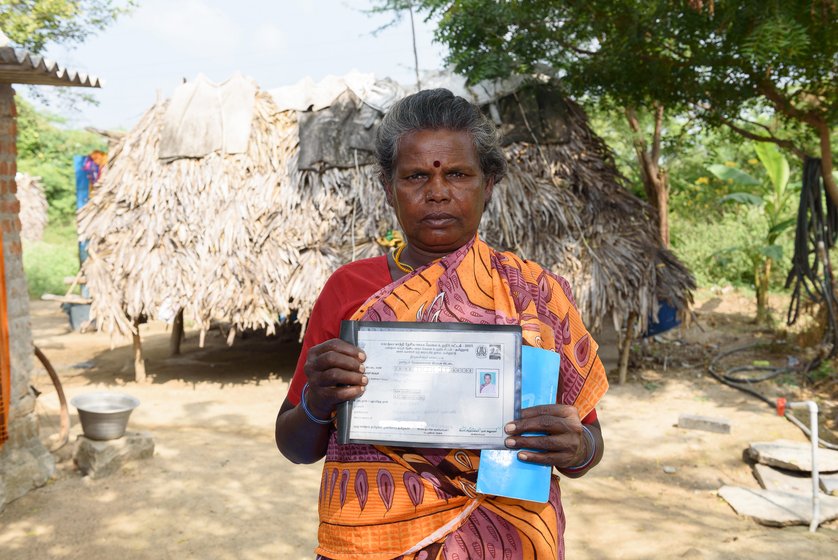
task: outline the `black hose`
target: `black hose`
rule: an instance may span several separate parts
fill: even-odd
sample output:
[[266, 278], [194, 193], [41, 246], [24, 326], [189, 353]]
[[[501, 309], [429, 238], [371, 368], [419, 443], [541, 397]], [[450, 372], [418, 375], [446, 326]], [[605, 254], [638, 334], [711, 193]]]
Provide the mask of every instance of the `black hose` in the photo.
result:
[[754, 396], [763, 401], [772, 407], [776, 407], [776, 403], [750, 387], [739, 385], [738, 382], [721, 373], [716, 370], [716, 363], [723, 358], [729, 355], [763, 345], [760, 343], [753, 343], [742, 346], [717, 354], [710, 362], [708, 366], [708, 372], [719, 381], [724, 384]]
[[[792, 367], [779, 367], [775, 368], [756, 366], [737, 366], [728, 369], [723, 372], [718, 371], [717, 364], [721, 359], [730, 355], [764, 345], [766, 343], [752, 343], [719, 353], [709, 362], [708, 369], [709, 374], [722, 383], [733, 388], [751, 395], [768, 404], [772, 409], [776, 410], [777, 403], [746, 384], [769, 379], [783, 373], [794, 371]], [[729, 374], [734, 371], [745, 371], [748, 370], [770, 370], [769, 374], [759, 379], [753, 378], [743, 380]], [[784, 413], [785, 418], [801, 429], [811, 439], [811, 430], [788, 411]], [[838, 445], [827, 442], [821, 438], [817, 438], [819, 445], [829, 449], [838, 450]]]
[[821, 179], [821, 160], [817, 158], [805, 158], [803, 180], [796, 224], [792, 267], [787, 277], [785, 288], [793, 288], [787, 318], [787, 325], [793, 325], [799, 317], [802, 293], [804, 290], [810, 300], [825, 305], [827, 313], [828, 327], [823, 342], [831, 347], [828, 356], [820, 356], [807, 365], [806, 372], [816, 368], [822, 360], [833, 357], [838, 351], [838, 304], [834, 292], [831, 264], [829, 258], [829, 249], [834, 246], [838, 235], [838, 209], [825, 194]]

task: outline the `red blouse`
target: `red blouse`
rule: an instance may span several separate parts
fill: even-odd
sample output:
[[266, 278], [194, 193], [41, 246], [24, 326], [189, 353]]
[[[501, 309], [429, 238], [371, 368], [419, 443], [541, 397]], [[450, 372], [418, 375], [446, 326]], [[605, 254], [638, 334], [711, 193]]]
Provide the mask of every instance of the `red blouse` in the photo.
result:
[[[308, 351], [312, 347], [339, 336], [340, 322], [349, 319], [354, 313], [373, 294], [392, 282], [386, 255], [351, 262], [341, 267], [333, 273], [324, 286], [314, 306], [308, 323], [296, 369], [289, 388], [287, 396], [290, 403], [296, 406], [300, 401], [302, 390], [306, 382], [304, 367]], [[581, 421], [586, 424], [591, 424], [598, 418], [594, 410]]]
[[313, 346], [339, 336], [340, 322], [349, 319], [354, 313], [371, 295], [392, 282], [386, 256], [380, 256], [351, 262], [341, 267], [331, 275], [317, 299], [309, 319], [300, 355], [288, 393], [288, 400], [296, 406], [300, 400], [302, 389], [307, 379], [303, 371], [308, 351]]

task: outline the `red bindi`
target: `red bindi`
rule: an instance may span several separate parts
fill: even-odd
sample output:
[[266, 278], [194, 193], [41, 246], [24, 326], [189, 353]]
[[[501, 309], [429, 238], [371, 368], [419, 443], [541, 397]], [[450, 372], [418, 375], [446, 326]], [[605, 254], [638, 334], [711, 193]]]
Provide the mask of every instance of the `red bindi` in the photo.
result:
[[441, 165], [440, 161], [436, 160], [433, 163], [434, 167], [438, 168], [438, 167], [442, 166]]

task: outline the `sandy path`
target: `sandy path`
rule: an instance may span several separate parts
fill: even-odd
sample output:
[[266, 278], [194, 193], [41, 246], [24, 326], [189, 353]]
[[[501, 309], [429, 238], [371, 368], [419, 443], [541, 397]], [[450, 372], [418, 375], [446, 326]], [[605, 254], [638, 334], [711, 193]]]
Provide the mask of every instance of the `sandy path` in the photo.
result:
[[[130, 429], [152, 431], [157, 446], [154, 459], [130, 465], [106, 480], [85, 481], [65, 463], [56, 480], [6, 507], [0, 515], [0, 547], [3, 559], [30, 560], [77, 558], [164, 559], [168, 558], [269, 559], [312, 558], [316, 529], [316, 500], [321, 465], [293, 466], [276, 452], [272, 440], [274, 414], [284, 395], [297, 346], [258, 339], [244, 340], [229, 351], [218, 336], [210, 336], [210, 348], [198, 352], [192, 335], [181, 359], [166, 359], [166, 335], [154, 324], [145, 338], [152, 384], [138, 385], [130, 381], [130, 348], [122, 344], [110, 352], [107, 337], [66, 333], [62, 315], [36, 301], [33, 311], [36, 338], [58, 368], [70, 396], [97, 388], [118, 388], [138, 396], [143, 403], [131, 418]], [[605, 461], [586, 478], [563, 482], [569, 560], [673, 558], [710, 559], [831, 558], [838, 549], [838, 532], [833, 524], [812, 535], [802, 528], [770, 529], [738, 517], [714, 492], [723, 484], [756, 485], [740, 454], [749, 441], [783, 438], [802, 440], [802, 433], [758, 402], [701, 376], [695, 373], [612, 389], [599, 408], [607, 444]], [[726, 417], [734, 423], [730, 436], [673, 428], [680, 412]], [[72, 365], [91, 359], [91, 369], [75, 369]], [[664, 474], [663, 466], [676, 466], [675, 474]]]

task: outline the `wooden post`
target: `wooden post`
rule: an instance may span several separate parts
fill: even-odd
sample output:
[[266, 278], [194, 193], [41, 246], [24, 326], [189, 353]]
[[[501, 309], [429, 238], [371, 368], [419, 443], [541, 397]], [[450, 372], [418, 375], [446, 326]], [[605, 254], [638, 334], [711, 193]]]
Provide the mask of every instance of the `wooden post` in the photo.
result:
[[637, 312], [631, 312], [628, 317], [626, 327], [625, 334], [622, 340], [619, 367], [619, 384], [622, 385], [626, 383], [628, 361], [632, 342], [634, 335], [634, 329], [637, 318]]
[[139, 331], [139, 321], [135, 321], [134, 325], [136, 333], [132, 333], [133, 343], [134, 364], [135, 378], [136, 382], [144, 383], [146, 380], [146, 373], [144, 359], [142, 353], [141, 337]]
[[181, 343], [184, 337], [184, 330], [183, 309], [180, 309], [177, 313], [174, 321], [170, 341], [170, 355], [180, 355], [180, 349]]

